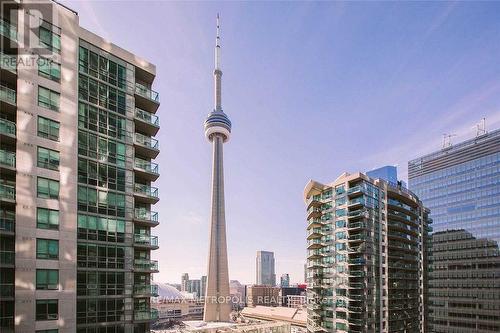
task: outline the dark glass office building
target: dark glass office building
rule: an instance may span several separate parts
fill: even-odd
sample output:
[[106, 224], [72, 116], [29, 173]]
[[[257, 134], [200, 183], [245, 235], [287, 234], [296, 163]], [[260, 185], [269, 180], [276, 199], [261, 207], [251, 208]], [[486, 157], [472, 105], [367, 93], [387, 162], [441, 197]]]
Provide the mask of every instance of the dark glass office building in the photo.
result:
[[451, 332], [455, 333], [484, 332], [500, 332], [500, 254], [498, 245], [500, 240], [500, 129], [492, 132], [413, 160], [408, 165], [410, 189], [420, 197], [426, 207], [430, 208], [434, 231], [431, 238], [429, 280], [429, 332]]

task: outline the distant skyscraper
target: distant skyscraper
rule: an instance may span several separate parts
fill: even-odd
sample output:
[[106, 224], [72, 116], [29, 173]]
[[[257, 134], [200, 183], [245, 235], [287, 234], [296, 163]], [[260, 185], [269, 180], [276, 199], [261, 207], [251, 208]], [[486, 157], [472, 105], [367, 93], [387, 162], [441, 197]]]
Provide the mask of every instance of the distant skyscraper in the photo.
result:
[[257, 251], [256, 262], [256, 285], [263, 285], [274, 286], [276, 285], [275, 264], [274, 253], [266, 251]]
[[307, 205], [308, 316], [307, 327], [309, 332], [423, 332], [427, 318], [425, 298], [426, 294], [427, 246], [427, 211], [416, 196], [406, 189], [379, 179], [370, 178], [361, 173], [351, 174], [344, 173], [332, 183], [325, 185], [311, 180], [304, 189], [304, 199]]
[[397, 168], [394, 166], [385, 166], [366, 172], [367, 176], [375, 179], [379, 178], [391, 183], [396, 184], [398, 180], [397, 177]]
[[181, 291], [188, 291], [189, 277], [188, 273], [183, 273], [181, 277]]
[[217, 16], [217, 33], [215, 49], [215, 68], [214, 72], [215, 90], [215, 104], [214, 109], [209, 115], [205, 122], [205, 134], [207, 138], [212, 144], [213, 151], [211, 219], [209, 249], [207, 283], [207, 288], [204, 311], [204, 321], [230, 321], [231, 303], [225, 300], [230, 297], [229, 284], [226, 233], [224, 190], [223, 159], [223, 144], [229, 140], [231, 131], [231, 123], [229, 119], [222, 109], [221, 102], [221, 82], [222, 72], [220, 64], [220, 51], [219, 16]]
[[202, 276], [201, 279], [201, 287], [200, 285], [201, 291], [201, 297], [205, 297], [206, 293], [207, 276]]
[[188, 281], [188, 285], [187, 292], [194, 294], [195, 297], [199, 299], [200, 297], [201, 299], [201, 280], [195, 279], [194, 280], [190, 280]]
[[430, 332], [500, 332], [500, 255], [498, 247], [500, 236], [500, 130], [495, 131], [412, 160], [408, 165], [410, 190], [414, 191], [431, 210], [434, 232], [432, 236], [429, 280]]
[[281, 275], [280, 280], [280, 286], [283, 287], [289, 287], [290, 283], [290, 279], [289, 274], [285, 273]]

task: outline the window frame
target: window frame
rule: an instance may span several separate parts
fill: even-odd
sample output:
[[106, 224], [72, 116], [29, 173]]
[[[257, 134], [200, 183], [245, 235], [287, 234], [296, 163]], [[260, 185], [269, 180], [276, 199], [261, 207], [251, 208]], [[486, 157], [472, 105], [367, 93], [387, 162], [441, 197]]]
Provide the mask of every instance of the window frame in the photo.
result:
[[[59, 142], [60, 123], [57, 121], [42, 116], [38, 116], [37, 121], [37, 136], [48, 139], [50, 140]], [[46, 126], [47, 128], [47, 132], [45, 132], [41, 130], [41, 126]], [[47, 124], [41, 124], [41, 120], [47, 122]], [[57, 124], [57, 127], [53, 126]], [[57, 131], [57, 133], [54, 132]]]
[[[59, 230], [59, 221], [60, 223], [59, 216], [59, 211], [57, 210], [49, 209], [47, 208], [37, 207], [37, 228], [40, 229], [55, 230]], [[46, 211], [47, 213], [47, 221], [46, 223], [42, 222], [40, 222], [40, 216], [42, 211]], [[57, 224], [51, 223], [53, 214], [57, 214]]]
[[[51, 170], [59, 171], [60, 159], [60, 152], [52, 149], [46, 148], [38, 145], [37, 150], [37, 166], [43, 168]], [[41, 150], [46, 150], [47, 152], [47, 157], [48, 155], [47, 161], [44, 161], [40, 159], [40, 154]], [[57, 155], [57, 158], [52, 158], [51, 156], [52, 154]], [[57, 160], [57, 164], [53, 163], [50, 162], [53, 160]]]
[[[47, 260], [58, 260], [59, 258], [59, 240], [55, 239], [36, 238], [36, 259]], [[57, 245], [57, 254], [51, 254], [50, 245], [52, 243]], [[42, 251], [39, 251], [42, 246], [43, 242], [47, 244], [43, 247], [47, 248], [44, 254]]]
[[[38, 75], [42, 77], [46, 78], [59, 83], [61, 79], [61, 64], [58, 63], [50, 59], [45, 58], [40, 56], [37, 62], [38, 64]], [[46, 69], [48, 70], [43, 70]]]
[[[56, 299], [37, 299], [36, 301], [35, 312], [35, 321], [39, 321], [58, 320], [59, 317], [58, 312], [59, 308], [58, 307], [58, 300]], [[49, 306], [53, 305], [55, 304], [56, 313], [52, 313], [49, 308]], [[45, 307], [44, 311], [39, 311], [41, 306]]]
[[[39, 85], [38, 88], [38, 96], [37, 105], [44, 108], [54, 111], [59, 112], [60, 110], [60, 93], [56, 91], [50, 89]], [[41, 94], [41, 91], [45, 91], [48, 95], [47, 97], [43, 96], [43, 94]], [[54, 103], [54, 96], [58, 97], [57, 98]], [[47, 98], [49, 100], [43, 100]]]
[[[37, 179], [37, 196], [38, 198], [51, 199], [59, 199], [60, 186], [60, 182], [57, 180], [52, 179], [38, 176]], [[47, 191], [43, 193], [40, 189], [41, 185], [39, 183], [43, 181], [47, 181]], [[57, 184], [57, 194], [53, 193], [52, 192], [52, 184]]]
[[[35, 282], [36, 290], [58, 290], [59, 288], [59, 270], [55, 269], [36, 269], [36, 273]], [[39, 278], [41, 275], [45, 275], [45, 283], [39, 282]], [[56, 277], [54, 283], [51, 283], [50, 279], [54, 277], [54, 272]]]

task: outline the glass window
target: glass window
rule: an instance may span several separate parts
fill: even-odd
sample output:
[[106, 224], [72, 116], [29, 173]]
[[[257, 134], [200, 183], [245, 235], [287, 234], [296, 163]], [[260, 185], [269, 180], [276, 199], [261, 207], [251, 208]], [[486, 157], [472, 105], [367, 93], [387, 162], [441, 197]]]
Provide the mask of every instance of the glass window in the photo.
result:
[[38, 60], [38, 75], [52, 80], [58, 82], [60, 82], [61, 71], [60, 64], [54, 62], [50, 59], [48, 59], [40, 57]]
[[56, 141], [59, 141], [59, 130], [60, 126], [59, 122], [54, 121], [50, 119], [39, 116], [38, 117], [38, 128], [37, 132], [39, 137], [41, 137]]
[[58, 270], [52, 269], [37, 269], [36, 272], [36, 289], [39, 290], [56, 290], [58, 289], [59, 279], [59, 274]]
[[58, 199], [59, 195], [59, 181], [54, 180], [46, 178], [38, 177], [37, 180], [37, 196], [40, 198]]
[[38, 105], [42, 107], [50, 109], [55, 111], [59, 111], [60, 105], [60, 95], [59, 93], [43, 87], [39, 86], [38, 89]]
[[37, 228], [44, 229], [52, 229], [57, 230], [59, 227], [59, 212], [58, 210], [54, 210], [43, 208], [37, 208]]
[[59, 332], [58, 329], [49, 329], [45, 330], [36, 330], [35, 333], [57, 333]]
[[61, 51], [60, 30], [58, 27], [54, 26], [48, 22], [43, 21], [39, 28], [39, 36], [40, 44], [50, 50], [56, 53], [60, 54]]
[[59, 165], [60, 155], [58, 151], [53, 150], [41, 147], [38, 147], [37, 156], [37, 166], [40, 167], [49, 169], [54, 170], [59, 170]]
[[42, 239], [37, 239], [36, 241], [37, 247], [37, 251], [36, 255], [37, 259], [50, 259], [57, 260], [59, 257], [59, 247], [58, 240]]
[[46, 300], [36, 300], [36, 320], [57, 320], [58, 318], [58, 300], [50, 299]]

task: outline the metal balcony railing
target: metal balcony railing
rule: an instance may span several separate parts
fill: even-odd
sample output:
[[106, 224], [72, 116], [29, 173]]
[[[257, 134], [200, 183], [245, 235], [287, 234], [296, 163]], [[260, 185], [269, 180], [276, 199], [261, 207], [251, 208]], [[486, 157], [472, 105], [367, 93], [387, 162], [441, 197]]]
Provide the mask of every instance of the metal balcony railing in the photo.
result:
[[10, 135], [16, 135], [16, 124], [13, 122], [6, 119], [1, 119], [0, 117], [0, 133]]
[[135, 259], [134, 262], [134, 268], [138, 270], [153, 271], [158, 271], [158, 261], [154, 260], [144, 259]]
[[159, 127], [159, 117], [156, 115], [136, 107], [135, 112], [135, 118], [147, 123], [148, 123], [154, 126]]
[[154, 236], [142, 234], [134, 234], [134, 241], [136, 244], [152, 246], [158, 246], [158, 236]]
[[134, 294], [147, 295], [158, 296], [158, 287], [157, 285], [141, 284], [139, 285], [134, 285]]
[[135, 133], [135, 143], [139, 144], [140, 145], [151, 149], [158, 150], [159, 148], [159, 141], [153, 138], [139, 133]]
[[137, 193], [145, 195], [149, 197], [158, 198], [158, 188], [142, 184], [137, 184], [137, 182], [134, 186], [134, 191]]
[[0, 198], [15, 200], [16, 196], [16, 193], [15, 186], [8, 184], [4, 183], [0, 183]]
[[135, 158], [135, 167], [144, 171], [154, 174], [159, 174], [159, 165], [156, 163], [155, 163], [145, 160], [139, 158]]
[[14, 216], [10, 217], [6, 217], [8, 216], [4, 217], [0, 217], [0, 231], [14, 232], [15, 230], [15, 220]]
[[158, 93], [143, 85], [139, 83], [136, 83], [136, 86], [135, 93], [141, 96], [153, 101], [157, 103], [159, 103], [159, 95]]
[[13, 152], [8, 151], [0, 149], [0, 164], [5, 165], [11, 167], [15, 167], [16, 165], [16, 154]]
[[134, 212], [135, 212], [135, 218], [138, 219], [153, 222], [158, 222], [158, 214], [157, 212], [149, 211], [145, 209], [141, 208], [136, 208]]

